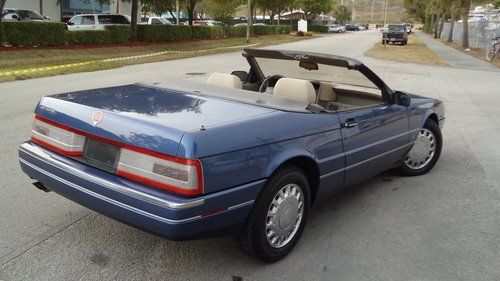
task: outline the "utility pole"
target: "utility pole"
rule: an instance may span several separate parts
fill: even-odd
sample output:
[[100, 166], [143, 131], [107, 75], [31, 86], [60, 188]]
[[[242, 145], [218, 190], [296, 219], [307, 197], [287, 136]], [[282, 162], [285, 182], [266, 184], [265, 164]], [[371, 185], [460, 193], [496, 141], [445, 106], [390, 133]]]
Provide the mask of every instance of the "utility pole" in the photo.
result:
[[39, 10], [41, 15], [43, 16], [43, 0], [39, 0]]
[[385, 2], [385, 6], [384, 21], [384, 27], [386, 26], [387, 22], [387, 12], [388, 8], [389, 0], [386, 0]]
[[180, 21], [179, 16], [180, 18], [179, 12], [180, 14], [179, 0], [176, 0], [176, 24], [179, 25]]
[[351, 18], [351, 22], [354, 23], [355, 17], [355, 0], [352, 0], [352, 11]]
[[250, 30], [252, 22], [251, 15], [252, 17], [251, 4], [251, 0], [247, 0], [247, 11], [248, 9], [247, 18], [247, 25], [246, 42], [249, 43], [250, 41]]
[[120, 0], [116, 0], [116, 14], [120, 14], [119, 11], [119, 6]]
[[375, 0], [372, 0], [371, 13], [371, 22], [373, 23], [374, 8]]

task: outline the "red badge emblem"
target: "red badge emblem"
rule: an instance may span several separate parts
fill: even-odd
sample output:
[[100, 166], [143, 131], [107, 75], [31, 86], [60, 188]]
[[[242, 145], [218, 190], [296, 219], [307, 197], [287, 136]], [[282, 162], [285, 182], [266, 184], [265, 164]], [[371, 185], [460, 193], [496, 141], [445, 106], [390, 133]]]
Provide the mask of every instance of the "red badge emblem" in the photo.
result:
[[103, 117], [103, 113], [100, 111], [95, 112], [92, 116], [92, 118], [93, 126], [95, 126], [102, 121]]

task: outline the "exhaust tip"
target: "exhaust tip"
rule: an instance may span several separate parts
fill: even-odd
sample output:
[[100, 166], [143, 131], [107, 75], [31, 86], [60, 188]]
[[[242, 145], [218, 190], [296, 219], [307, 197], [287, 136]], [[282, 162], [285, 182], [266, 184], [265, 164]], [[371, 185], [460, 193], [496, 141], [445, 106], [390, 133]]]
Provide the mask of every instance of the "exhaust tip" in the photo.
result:
[[49, 192], [52, 190], [50, 190], [43, 185], [42, 183], [37, 181], [38, 182], [34, 182], [33, 185], [37, 188], [45, 192]]

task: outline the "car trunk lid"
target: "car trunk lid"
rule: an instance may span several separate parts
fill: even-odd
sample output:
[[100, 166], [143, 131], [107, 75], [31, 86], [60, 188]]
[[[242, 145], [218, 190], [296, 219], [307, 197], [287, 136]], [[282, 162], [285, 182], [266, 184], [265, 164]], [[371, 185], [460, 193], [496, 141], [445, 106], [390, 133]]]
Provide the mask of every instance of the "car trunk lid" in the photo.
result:
[[[180, 142], [185, 132], [196, 130], [202, 130], [214, 126], [272, 112], [275, 110], [267, 108], [172, 90], [141, 85], [127, 85], [122, 86], [54, 95], [42, 99], [35, 113], [40, 116], [80, 131], [102, 138], [121, 143], [140, 147], [168, 155], [176, 156]], [[101, 120], [95, 120], [96, 112], [100, 112]]]

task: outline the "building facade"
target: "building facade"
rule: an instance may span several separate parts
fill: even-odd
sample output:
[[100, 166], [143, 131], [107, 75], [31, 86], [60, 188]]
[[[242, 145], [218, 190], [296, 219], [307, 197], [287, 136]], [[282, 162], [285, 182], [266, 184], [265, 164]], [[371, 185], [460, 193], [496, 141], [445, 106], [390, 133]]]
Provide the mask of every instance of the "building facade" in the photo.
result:
[[[131, 15], [131, 3], [118, 0], [110, 0], [109, 3], [101, 5], [98, 0], [65, 0], [59, 5], [57, 0], [7, 0], [5, 8], [14, 8], [34, 10], [45, 16], [50, 17], [51, 21], [66, 21], [74, 15], [88, 13], [101, 13], [118, 14]], [[140, 14], [139, 10], [138, 17]]]

